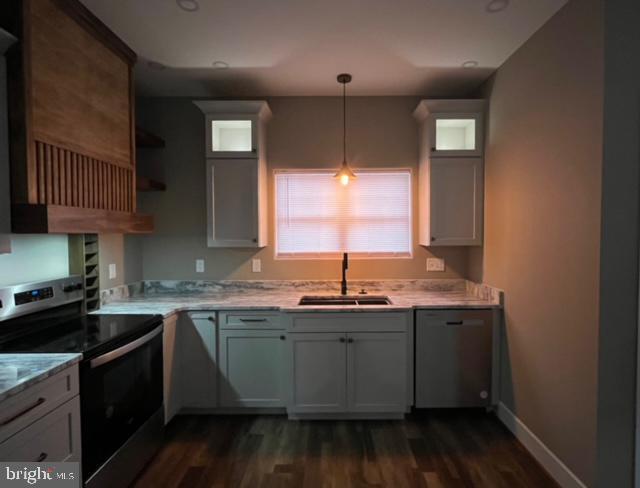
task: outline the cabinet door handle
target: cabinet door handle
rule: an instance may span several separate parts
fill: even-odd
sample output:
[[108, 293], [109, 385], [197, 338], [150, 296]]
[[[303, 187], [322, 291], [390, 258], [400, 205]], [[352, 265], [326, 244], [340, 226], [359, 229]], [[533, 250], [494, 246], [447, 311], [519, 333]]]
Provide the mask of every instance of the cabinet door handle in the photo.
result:
[[12, 416], [0, 422], [0, 427], [8, 425], [29, 412], [34, 409], [43, 404], [47, 400], [41, 396], [33, 404], [29, 406]]
[[286, 341], [286, 336], [282, 335], [280, 336], [280, 340], [284, 341], [285, 339]]
[[346, 342], [346, 339], [344, 337], [340, 337], [339, 340], [339, 342], [344, 343]]
[[48, 456], [48, 454], [44, 452], [42, 452], [38, 457], [35, 462], [43, 462]]
[[351, 344], [352, 343], [354, 343], [354, 339], [352, 338], [348, 338], [348, 341], [347, 342]]
[[206, 319], [209, 321], [215, 323], [215, 318], [212, 316], [210, 316]]

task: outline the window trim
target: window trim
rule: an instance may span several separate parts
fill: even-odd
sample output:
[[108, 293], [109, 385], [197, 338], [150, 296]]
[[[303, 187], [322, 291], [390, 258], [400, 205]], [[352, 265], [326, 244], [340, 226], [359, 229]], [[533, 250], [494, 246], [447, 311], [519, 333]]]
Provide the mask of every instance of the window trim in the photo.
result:
[[[334, 174], [336, 170], [323, 168], [318, 169], [310, 168], [286, 168], [284, 169], [274, 169], [272, 182], [273, 186], [273, 204], [274, 260], [289, 261], [333, 260], [342, 259], [342, 253], [278, 253], [278, 212], [276, 176], [280, 174]], [[401, 167], [367, 168], [352, 168], [356, 174], [361, 173], [374, 173], [405, 172], [409, 174], [410, 181], [409, 190], [409, 236], [410, 248], [408, 253], [360, 253], [352, 252], [348, 253], [350, 259], [359, 260], [388, 260], [413, 259], [415, 251], [414, 234], [414, 168], [401, 166]]]

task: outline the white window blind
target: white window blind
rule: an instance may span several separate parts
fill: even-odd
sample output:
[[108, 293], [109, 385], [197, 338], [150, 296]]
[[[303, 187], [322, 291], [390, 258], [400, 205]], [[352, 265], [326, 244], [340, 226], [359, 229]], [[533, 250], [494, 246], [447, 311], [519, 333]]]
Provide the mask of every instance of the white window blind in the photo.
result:
[[409, 257], [412, 251], [411, 223], [411, 174], [409, 170], [385, 171], [359, 171], [355, 180], [344, 186], [328, 172], [277, 172], [275, 178], [276, 186], [276, 257], [330, 257], [343, 252], [349, 252], [356, 256], [386, 257]]

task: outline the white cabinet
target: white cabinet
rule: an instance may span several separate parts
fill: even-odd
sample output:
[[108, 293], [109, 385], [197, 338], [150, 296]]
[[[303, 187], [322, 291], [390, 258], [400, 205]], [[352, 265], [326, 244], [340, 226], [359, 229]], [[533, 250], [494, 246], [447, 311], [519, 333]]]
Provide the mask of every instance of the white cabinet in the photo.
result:
[[407, 349], [405, 333], [349, 333], [347, 339], [347, 362], [348, 408], [349, 412], [401, 412], [406, 408], [407, 386]]
[[242, 328], [235, 330], [222, 329], [219, 336], [220, 348], [220, 378], [219, 382], [220, 402], [220, 407], [284, 407], [286, 402], [284, 386], [286, 334], [284, 330], [248, 330]]
[[181, 359], [180, 366], [180, 376], [181, 380], [180, 391], [182, 399], [182, 406], [188, 408], [201, 408], [208, 409], [217, 407], [217, 372], [216, 323], [215, 312], [193, 312], [182, 316], [183, 320], [178, 324], [179, 330], [180, 355]]
[[484, 176], [483, 153], [483, 120], [484, 100], [426, 100], [419, 103], [414, 114], [420, 125], [419, 168], [419, 243], [424, 246], [473, 246], [482, 245], [483, 222], [483, 184]]
[[177, 414], [181, 407], [180, 379], [180, 353], [179, 348], [180, 344], [177, 329], [178, 315], [174, 314], [164, 320], [163, 337], [163, 377], [165, 420], [165, 425]]
[[79, 370], [77, 364], [59, 372], [48, 378], [29, 387], [0, 403], [0, 461], [36, 462], [79, 462], [81, 458], [81, 434], [79, 394]]
[[266, 124], [272, 114], [266, 101], [219, 101], [212, 100], [193, 102], [205, 113], [207, 197], [208, 225], [208, 247], [263, 247], [267, 245], [267, 205], [266, 134]]
[[266, 176], [261, 174], [266, 172], [265, 165], [256, 159], [207, 159], [208, 215], [208, 247], [262, 247], [267, 244], [266, 225]]
[[410, 390], [412, 381], [412, 344], [410, 340], [408, 314], [394, 313], [302, 313], [289, 315], [290, 387], [290, 399], [287, 410], [291, 414], [403, 414], [411, 402]]
[[0, 459], [5, 462], [80, 462], [81, 456], [80, 410], [79, 397], [77, 396], [50, 412], [33, 423], [0, 445]]
[[302, 333], [289, 335], [290, 349], [291, 380], [290, 401], [287, 409], [289, 413], [334, 413], [347, 411], [346, 358], [347, 353], [346, 344], [346, 337], [344, 333]]
[[430, 191], [428, 243], [433, 246], [453, 246], [482, 245], [483, 187], [483, 160], [479, 158], [431, 158], [429, 165]]

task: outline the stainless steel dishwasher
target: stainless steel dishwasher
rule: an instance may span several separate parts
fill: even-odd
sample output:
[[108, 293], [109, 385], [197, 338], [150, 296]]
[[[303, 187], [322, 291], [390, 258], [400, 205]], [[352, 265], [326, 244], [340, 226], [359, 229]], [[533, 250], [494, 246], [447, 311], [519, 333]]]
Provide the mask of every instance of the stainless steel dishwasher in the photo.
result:
[[478, 407], [485, 407], [491, 404], [493, 327], [491, 310], [417, 310], [416, 315], [415, 348], [415, 360], [416, 408]]

